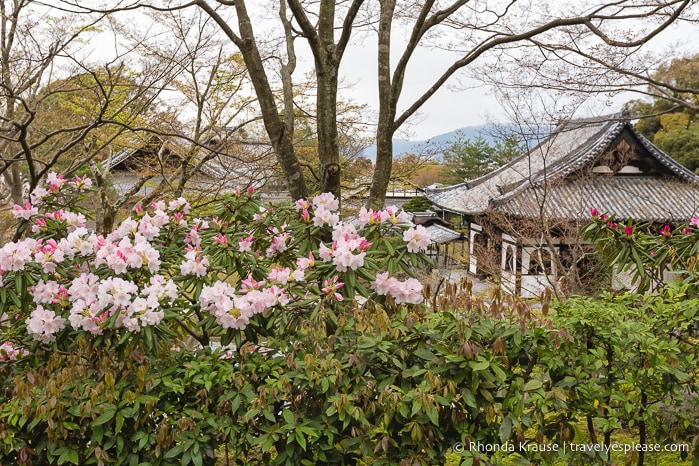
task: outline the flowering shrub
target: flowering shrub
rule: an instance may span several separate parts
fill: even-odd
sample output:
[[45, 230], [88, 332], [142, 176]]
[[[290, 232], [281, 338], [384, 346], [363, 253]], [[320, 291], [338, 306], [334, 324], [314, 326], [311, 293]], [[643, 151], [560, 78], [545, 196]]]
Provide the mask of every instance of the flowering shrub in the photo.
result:
[[[356, 222], [340, 222], [337, 199], [326, 193], [288, 207], [281, 205], [262, 206], [257, 202], [252, 189], [232, 195], [221, 202], [214, 217], [196, 218], [184, 198], [135, 207], [133, 213], [105, 237], [88, 230], [86, 214], [76, 208], [92, 184], [85, 176], [66, 181], [61, 175], [49, 174], [46, 185], [32, 192], [30, 202], [12, 209], [27, 237], [0, 247], [0, 304], [8, 317], [7, 330], [0, 333], [2, 362], [29, 356], [49, 361], [56, 354], [73, 354], [85, 345], [120, 352], [128, 350], [152, 358], [177, 347], [208, 348], [212, 342], [225, 346], [233, 342], [239, 350], [247, 344], [293, 334], [311, 322], [327, 322], [323, 329], [329, 337], [350, 308], [355, 309], [358, 297], [394, 309], [423, 302], [422, 285], [413, 278], [397, 278], [395, 274], [411, 277], [415, 266], [428, 260], [422, 254], [430, 243], [424, 229], [409, 228], [407, 214], [392, 207], [380, 212], [362, 209]], [[13, 451], [21, 451], [26, 464], [29, 445], [11, 444]], [[99, 456], [93, 452], [79, 457], [80, 463]], [[72, 462], [78, 456], [56, 456]]]
[[628, 219], [625, 225], [617, 223], [614, 214], [600, 213], [596, 208], [590, 208], [592, 221], [584, 230], [586, 237], [592, 240], [606, 259], [609, 265], [620, 271], [632, 271], [635, 284], [641, 292], [663, 286], [668, 272], [678, 273], [688, 283], [699, 283], [696, 257], [699, 252], [699, 217], [694, 217], [685, 225], [681, 225], [674, 228], [667, 224], [659, 227], [649, 224], [634, 224], [633, 219]]
[[[186, 199], [155, 202], [147, 209], [137, 206], [134, 213], [104, 238], [85, 228], [85, 215], [57, 207], [61, 197], [84, 193], [90, 186], [90, 179], [77, 177], [73, 182], [53, 173], [48, 178], [48, 186], [32, 192], [32, 202], [14, 208], [14, 216], [29, 223], [33, 235], [0, 248], [0, 276], [3, 280], [2, 302], [21, 314], [29, 334], [42, 343], [52, 343], [62, 331], [85, 331], [97, 336], [114, 329], [135, 332], [155, 327], [167, 319], [181, 324], [193, 335], [197, 326], [208, 330], [197, 338], [202, 344], [227, 329], [244, 330], [255, 316], [284, 308], [289, 316], [300, 316], [306, 311], [320, 308], [328, 298], [343, 301], [342, 293], [358, 291], [366, 298], [393, 297], [397, 304], [422, 302], [421, 285], [416, 280], [400, 281], [387, 273], [411, 273], [402, 258], [425, 251], [430, 242], [423, 227], [407, 228], [408, 215], [393, 208], [380, 212], [361, 210], [357, 224], [339, 221], [337, 200], [329, 193], [296, 202], [296, 211], [277, 207], [261, 208], [250, 192], [227, 199], [218, 217], [207, 219], [193, 218]], [[390, 256], [377, 252], [379, 246], [392, 244]], [[352, 284], [351, 290], [338, 281], [339, 274]], [[370, 284], [369, 288], [358, 283], [362, 279]], [[332, 240], [322, 241], [329, 232]], [[400, 232], [406, 243], [400, 243]]]
[[[696, 390], [697, 345], [685, 337], [698, 315], [696, 301], [676, 302], [671, 295], [657, 301], [575, 302], [552, 317], [545, 302], [540, 313], [496, 293], [489, 304], [470, 294], [468, 283], [445, 286], [445, 293], [433, 299], [434, 310], [423, 305], [423, 289], [412, 273], [427, 262], [422, 253], [429, 243], [424, 228], [407, 226], [407, 216], [393, 207], [380, 212], [362, 209], [354, 222], [340, 222], [336, 201], [327, 194], [291, 205], [260, 206], [250, 189], [221, 201], [212, 217], [196, 218], [184, 198], [135, 208], [133, 214], [104, 238], [86, 229], [86, 214], [75, 209], [90, 180], [50, 176], [48, 185], [32, 193], [31, 203], [15, 210], [27, 237], [0, 249], [0, 395], [0, 464], [95, 464], [192, 465], [215, 464], [216, 456], [226, 464], [444, 464], [447, 454], [460, 456], [466, 464], [499, 460], [491, 451], [461, 448], [473, 444], [561, 444], [575, 440], [576, 420], [589, 419], [588, 425], [603, 431], [605, 444], [621, 422], [636, 422], [661, 441], [691, 441], [685, 430], [661, 431], [656, 399], [677, 412], [676, 423], [696, 424], [696, 404], [679, 396]], [[511, 454], [534, 464], [580, 463], [579, 454], [524, 449]], [[632, 243], [643, 234], [635, 228], [629, 241], [622, 232], [618, 240]], [[602, 454], [586, 460], [595, 463], [609, 461]]]

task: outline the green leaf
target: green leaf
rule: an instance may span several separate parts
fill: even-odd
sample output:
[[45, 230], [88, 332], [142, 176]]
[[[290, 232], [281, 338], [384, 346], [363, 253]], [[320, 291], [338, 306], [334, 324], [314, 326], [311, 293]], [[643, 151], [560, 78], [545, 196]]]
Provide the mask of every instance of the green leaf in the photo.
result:
[[115, 416], [116, 410], [116, 406], [111, 404], [106, 407], [104, 412], [97, 418], [93, 424], [93, 426], [99, 426], [104, 424], [110, 421]]
[[425, 348], [420, 348], [414, 352], [414, 355], [422, 359], [429, 361], [434, 360], [435, 356], [431, 351]]
[[177, 457], [181, 454], [184, 449], [184, 444], [178, 444], [167, 452], [165, 456], [168, 459], [173, 459]]
[[523, 390], [526, 391], [533, 391], [538, 389], [542, 387], [542, 385], [543, 385], [541, 381], [537, 379], [530, 379], [525, 385]]
[[499, 437], [501, 442], [503, 443], [509, 439], [511, 435], [512, 423], [511, 419], [507, 415], [503, 420], [499, 430]]
[[284, 419], [287, 424], [292, 426], [296, 424], [296, 421], [294, 415], [289, 409], [285, 408], [282, 410], [282, 414]]
[[116, 417], [115, 434], [118, 434], [121, 430], [123, 426], [124, 422], [124, 417], [121, 411], [120, 411], [116, 413]]
[[475, 371], [481, 371], [486, 369], [490, 366], [490, 362], [486, 360], [483, 360], [479, 361], [471, 361], [469, 362], [469, 366]]
[[463, 397], [466, 404], [468, 406], [472, 408], [478, 409], [479, 407], [477, 403], [476, 399], [474, 395], [470, 390], [466, 389], [465, 389], [463, 393]]
[[302, 431], [300, 430], [296, 430], [295, 435], [295, 436], [297, 443], [301, 446], [304, 451], [306, 451], [306, 440], [304, 435]]

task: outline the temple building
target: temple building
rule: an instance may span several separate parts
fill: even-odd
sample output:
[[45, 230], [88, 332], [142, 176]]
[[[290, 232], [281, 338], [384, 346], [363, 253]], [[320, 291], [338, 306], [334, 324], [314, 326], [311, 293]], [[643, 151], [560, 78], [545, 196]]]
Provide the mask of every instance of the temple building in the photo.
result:
[[[596, 286], [606, 271], [595, 264], [591, 246], [583, 238], [582, 229], [590, 220], [590, 207], [613, 215], [618, 223], [631, 219], [635, 222], [674, 226], [687, 221], [699, 213], [699, 176], [686, 169], [655, 146], [638, 132], [626, 117], [598, 118], [563, 122], [548, 137], [526, 153], [486, 175], [454, 186], [427, 190], [426, 195], [444, 218], [466, 230], [469, 272], [479, 275], [498, 276], [503, 289], [526, 297], [536, 297], [547, 287], [564, 292], [584, 292], [585, 285]], [[610, 277], [623, 286], [628, 284], [623, 277]]]

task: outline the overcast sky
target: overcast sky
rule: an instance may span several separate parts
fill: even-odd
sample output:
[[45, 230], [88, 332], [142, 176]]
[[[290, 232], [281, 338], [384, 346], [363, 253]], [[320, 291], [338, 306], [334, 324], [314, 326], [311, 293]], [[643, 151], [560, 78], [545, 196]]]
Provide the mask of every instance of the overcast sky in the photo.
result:
[[[457, 74], [422, 107], [418, 115], [402, 127], [397, 137], [414, 140], [424, 140], [462, 127], [480, 125], [492, 122], [507, 122], [506, 114], [489, 88], [478, 81], [470, 78], [468, 74], [475, 67], [468, 67], [462, 74]], [[360, 104], [368, 104], [374, 114], [369, 116], [369, 122], [375, 122], [378, 103], [377, 90], [377, 71], [376, 34], [365, 33], [364, 37], [351, 43], [344, 56], [341, 69], [342, 88], [340, 92], [340, 99], [353, 101]], [[418, 49], [409, 66], [398, 110], [399, 112], [425, 91], [434, 81], [454, 60], [455, 56], [444, 51]], [[650, 48], [661, 52], [661, 56], [671, 58], [684, 55], [689, 56], [699, 53], [696, 44], [699, 37], [699, 25], [672, 26], [649, 44]], [[296, 75], [299, 79], [313, 67], [313, 60], [302, 39], [296, 41], [299, 62]], [[625, 102], [636, 97], [633, 95], [621, 95], [609, 102], [592, 105], [595, 110], [606, 113], [618, 112]], [[256, 28], [257, 36], [265, 34], [264, 28]], [[262, 15], [277, 15], [274, 11], [265, 10]], [[392, 59], [394, 64], [401, 50], [396, 50]], [[250, 12], [254, 15], [260, 12]]]
[[[491, 89], [470, 78], [465, 74], [461, 74], [463, 84], [470, 84], [471, 88], [463, 90], [455, 89], [454, 85], [444, 87], [423, 106], [418, 117], [406, 129], [409, 137], [399, 134], [398, 137], [414, 140], [424, 140], [465, 126], [482, 125], [493, 121], [506, 122], [507, 115], [493, 94]], [[356, 83], [344, 93], [357, 100], [373, 104], [379, 101], [377, 97], [375, 46], [371, 40], [366, 40], [361, 48], [354, 47], [346, 52], [341, 72], [348, 83]], [[435, 51], [423, 51], [415, 57], [415, 62], [409, 72], [401, 102], [410, 102], [424, 91], [432, 82], [434, 78], [452, 62], [446, 54]], [[689, 56], [699, 53], [699, 26], [673, 26], [649, 43], [650, 49], [661, 52], [660, 55], [670, 58], [684, 55]], [[623, 103], [639, 97], [635, 94], [628, 93], [616, 96], [608, 103], [605, 98], [589, 102], [588, 108], [607, 113], [619, 112]]]

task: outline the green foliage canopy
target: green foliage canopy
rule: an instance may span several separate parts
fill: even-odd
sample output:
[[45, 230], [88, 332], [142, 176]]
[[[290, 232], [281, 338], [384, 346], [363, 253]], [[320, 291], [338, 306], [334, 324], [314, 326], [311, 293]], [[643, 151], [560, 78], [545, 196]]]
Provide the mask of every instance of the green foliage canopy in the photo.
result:
[[468, 139], [461, 133], [457, 133], [456, 139], [447, 144], [443, 152], [443, 158], [445, 169], [443, 173], [443, 182], [447, 184], [459, 183], [482, 176], [522, 154], [524, 149], [516, 137], [504, 137], [491, 143], [481, 136], [474, 139]]
[[696, 172], [699, 168], [699, 120], [697, 116], [699, 105], [699, 54], [693, 57], [673, 59], [669, 64], [660, 68], [653, 76], [654, 80], [668, 84], [667, 88], [658, 87], [649, 91], [654, 95], [651, 102], [633, 101], [631, 109], [634, 116], [641, 118], [636, 126], [639, 131], [665, 152], [689, 169]]

